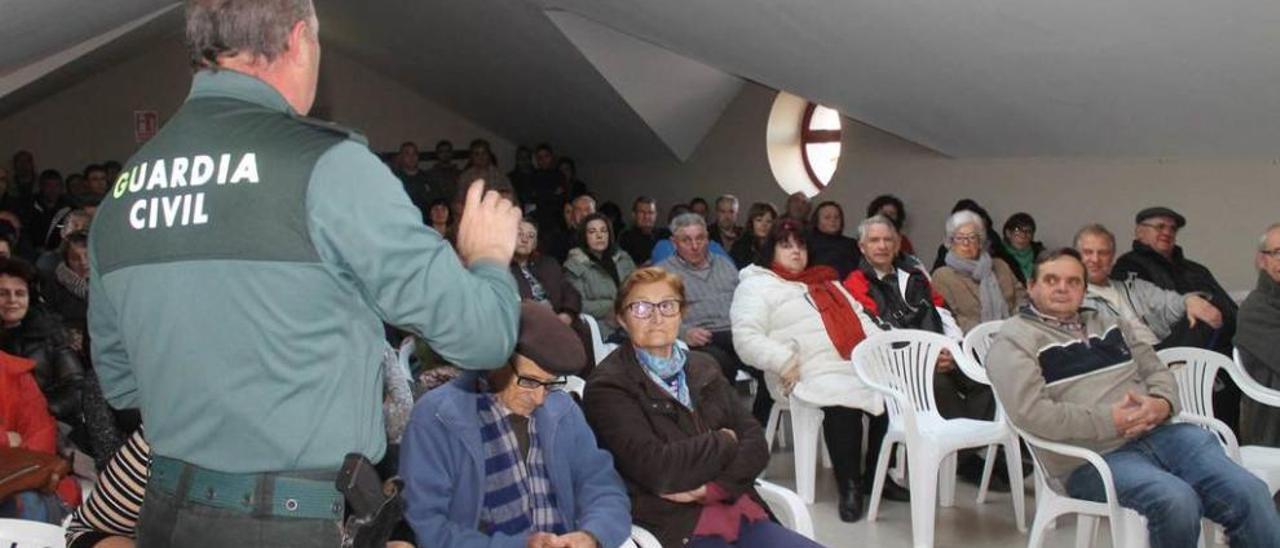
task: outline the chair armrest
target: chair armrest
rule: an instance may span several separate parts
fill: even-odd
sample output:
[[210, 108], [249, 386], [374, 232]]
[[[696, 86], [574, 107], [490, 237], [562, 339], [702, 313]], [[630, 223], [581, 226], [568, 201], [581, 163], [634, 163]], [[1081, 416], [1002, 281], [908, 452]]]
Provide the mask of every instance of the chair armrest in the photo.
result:
[[1229, 365], [1225, 366], [1229, 374], [1239, 387], [1243, 393], [1251, 399], [1272, 407], [1280, 407], [1280, 391], [1268, 387], [1260, 383], [1250, 375], [1243, 367], [1239, 350], [1237, 349], [1234, 354], [1234, 358]]
[[[651, 533], [637, 525], [632, 525], [630, 541], [638, 548], [662, 548], [661, 544], [655, 536]], [[626, 548], [628, 546], [625, 542], [622, 548]]]
[[755, 484], [756, 490], [776, 515], [785, 514], [788, 519], [780, 517], [784, 526], [808, 538], [816, 540], [814, 533], [814, 527], [812, 517], [807, 507], [797, 493], [776, 484], [757, 479]]
[[1241, 462], [1240, 448], [1238, 440], [1233, 431], [1223, 422], [1217, 419], [1183, 412], [1174, 417], [1175, 421], [1198, 425], [1205, 428], [1218, 435], [1224, 446], [1230, 458], [1237, 463]]
[[1112, 523], [1119, 523], [1122, 518], [1122, 512], [1114, 486], [1114, 479], [1109, 466], [1100, 454], [1086, 448], [1045, 440], [1015, 427], [1015, 431], [1032, 447], [1059, 454], [1085, 460], [1096, 469], [1104, 485], [1105, 500]]

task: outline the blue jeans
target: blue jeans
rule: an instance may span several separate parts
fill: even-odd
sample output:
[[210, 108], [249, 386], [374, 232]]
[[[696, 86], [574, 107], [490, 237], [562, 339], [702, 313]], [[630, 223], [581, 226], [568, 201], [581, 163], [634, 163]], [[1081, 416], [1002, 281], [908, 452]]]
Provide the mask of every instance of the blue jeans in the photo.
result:
[[717, 536], [694, 536], [686, 546], [690, 548], [726, 548], [730, 547], [749, 548], [821, 548], [822, 546], [798, 533], [785, 528], [781, 525], [766, 519], [748, 523], [744, 518], [740, 526], [738, 540], [732, 544]]
[[[1182, 423], [1163, 425], [1103, 456], [1111, 469], [1120, 506], [1136, 510], [1147, 519], [1151, 548], [1195, 548], [1200, 534], [1200, 521], [1203, 516], [1224, 526], [1232, 547], [1272, 547], [1280, 545], [1280, 518], [1264, 482], [1229, 459], [1215, 435], [1198, 426]], [[1072, 497], [1102, 502], [1105, 498], [1103, 486], [1095, 467], [1085, 464], [1073, 471], [1066, 480], [1067, 493]]]
[[16, 494], [7, 499], [0, 502], [0, 518], [8, 518], [35, 521], [57, 525], [69, 512], [56, 494], [36, 491], [24, 491]]

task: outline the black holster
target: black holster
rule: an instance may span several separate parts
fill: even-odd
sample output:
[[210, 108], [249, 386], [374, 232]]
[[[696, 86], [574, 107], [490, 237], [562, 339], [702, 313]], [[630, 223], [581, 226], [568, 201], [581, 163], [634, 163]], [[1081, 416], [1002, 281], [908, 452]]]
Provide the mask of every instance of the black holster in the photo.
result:
[[345, 497], [350, 511], [344, 523], [342, 544], [344, 548], [384, 548], [393, 531], [403, 517], [404, 503], [401, 497], [402, 481], [397, 476], [382, 482], [372, 463], [361, 454], [353, 453], [347, 455], [337, 480], [337, 488]]

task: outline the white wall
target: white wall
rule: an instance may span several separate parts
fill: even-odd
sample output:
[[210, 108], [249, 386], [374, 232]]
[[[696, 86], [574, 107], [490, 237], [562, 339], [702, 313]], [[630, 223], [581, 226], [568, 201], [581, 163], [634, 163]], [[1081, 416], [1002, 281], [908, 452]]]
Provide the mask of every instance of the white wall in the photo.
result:
[[[191, 75], [185, 49], [177, 39], [165, 39], [135, 58], [111, 67], [0, 120], [0, 163], [7, 166], [12, 153], [20, 148], [32, 151], [40, 169], [51, 168], [66, 172], [79, 171], [87, 164], [113, 159], [123, 162], [137, 149], [133, 131], [134, 110], [156, 110], [163, 124], [179, 106], [189, 92]], [[324, 49], [316, 113], [367, 133], [373, 151], [394, 151], [402, 141], [415, 140], [423, 150], [430, 150], [439, 139], [451, 139], [457, 149], [464, 149], [472, 138], [487, 138], [505, 167], [509, 167], [515, 146], [507, 140], [458, 115], [383, 74], [364, 67], [333, 48]]]
[[[1268, 224], [1280, 220], [1280, 167], [1275, 159], [1088, 159], [1011, 158], [1005, 159], [951, 159], [868, 126], [847, 119], [844, 137], [845, 154], [830, 186], [815, 199], [841, 202], [849, 219], [860, 218], [869, 199], [883, 192], [894, 192], [906, 202], [909, 216], [907, 232], [929, 261], [942, 236], [944, 219], [957, 199], [970, 197], [987, 207], [998, 223], [1020, 209], [1033, 214], [1039, 226], [1037, 237], [1049, 245], [1068, 245], [1075, 230], [1086, 222], [1102, 222], [1116, 232], [1123, 252], [1132, 238], [1133, 214], [1146, 205], [1167, 205], [1184, 214], [1190, 222], [1178, 237], [1188, 256], [1209, 266], [1228, 290], [1252, 289], [1256, 276], [1252, 261], [1258, 235]], [[626, 211], [636, 194], [658, 196], [661, 212], [674, 201], [700, 196], [710, 199], [723, 192], [733, 192], [741, 199], [743, 212], [752, 201], [768, 200], [781, 207], [786, 197], [772, 179], [765, 153], [765, 124], [775, 91], [752, 84], [735, 100], [686, 164], [671, 160], [629, 165], [582, 165], [583, 177], [607, 199], [617, 201]]]

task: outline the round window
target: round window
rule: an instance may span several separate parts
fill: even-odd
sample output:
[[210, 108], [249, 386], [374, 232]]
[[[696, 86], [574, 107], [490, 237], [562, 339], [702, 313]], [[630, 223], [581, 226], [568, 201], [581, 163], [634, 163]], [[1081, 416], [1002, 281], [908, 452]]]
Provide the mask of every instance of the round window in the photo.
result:
[[838, 111], [785, 92], [779, 92], [769, 116], [766, 139], [767, 150], [770, 166], [778, 183], [787, 194], [801, 192], [811, 197], [824, 190], [831, 181], [837, 169], [842, 148], [841, 118]]

